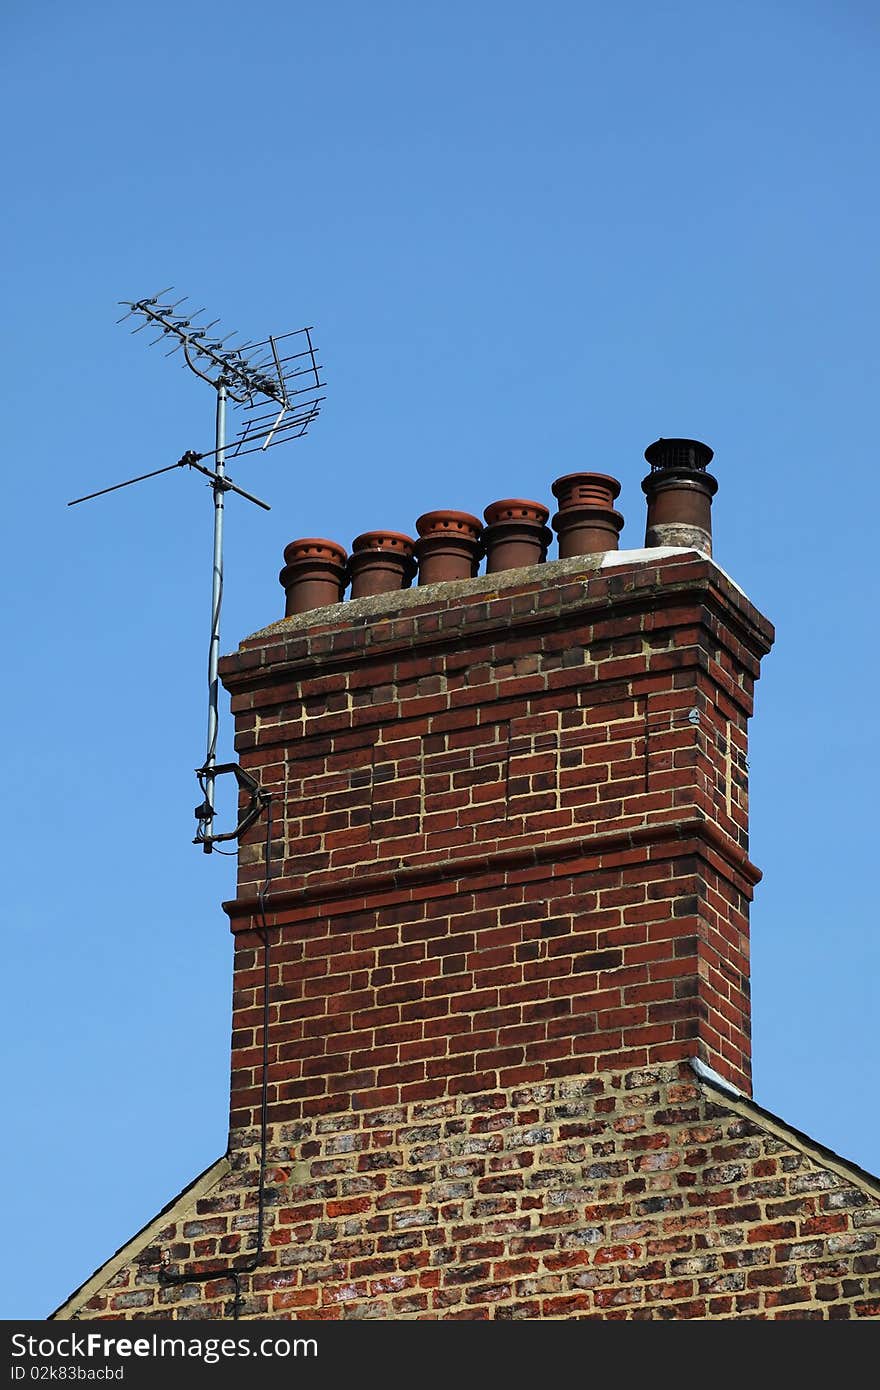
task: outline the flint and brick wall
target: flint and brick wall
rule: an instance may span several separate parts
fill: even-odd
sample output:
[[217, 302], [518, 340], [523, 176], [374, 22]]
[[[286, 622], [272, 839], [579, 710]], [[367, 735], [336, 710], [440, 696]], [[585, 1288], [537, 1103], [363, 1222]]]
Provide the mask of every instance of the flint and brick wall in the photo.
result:
[[[240, 1317], [292, 1319], [872, 1319], [880, 1316], [880, 1184], [832, 1159], [746, 1101], [737, 1102], [695, 1078], [686, 1063], [630, 1071], [605, 1072], [373, 1109], [350, 1110], [277, 1123], [270, 1132], [266, 1248], [258, 1271], [241, 1276]], [[162, 1286], [159, 1269], [211, 1269], [254, 1248], [259, 1134], [250, 1129], [233, 1135], [231, 1160], [213, 1186], [181, 1199], [150, 1231], [57, 1312], [57, 1318], [232, 1318], [234, 1292], [229, 1278]]]

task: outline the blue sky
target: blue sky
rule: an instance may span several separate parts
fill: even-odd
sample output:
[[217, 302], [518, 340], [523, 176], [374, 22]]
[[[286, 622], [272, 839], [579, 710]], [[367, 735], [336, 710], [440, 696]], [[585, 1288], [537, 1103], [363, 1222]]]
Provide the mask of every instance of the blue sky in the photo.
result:
[[[247, 339], [314, 324], [328, 383], [325, 411], [307, 438], [242, 462], [232, 476], [272, 504], [270, 514], [230, 499], [222, 649], [283, 614], [278, 575], [284, 544], [300, 535], [350, 539], [378, 525], [410, 532], [419, 513], [443, 505], [478, 513], [500, 496], [549, 497], [556, 476], [587, 468], [620, 478], [625, 548], [643, 543], [642, 450], [659, 435], [700, 437], [716, 450], [715, 557], [777, 626], [777, 644], [763, 666], [751, 736], [752, 858], [765, 872], [752, 909], [755, 1099], [851, 1160], [880, 1172], [880, 1119], [876, 1102], [880, 957], [876, 904], [877, 600], [878, 41], [880, 22], [868, 0], [607, 5], [569, 0], [296, 5], [45, 3], [7, 2], [2, 21], [5, 191], [3, 559], [6, 621], [4, 850], [7, 1259], [3, 1263], [0, 1316], [43, 1318], [226, 1146], [231, 942], [220, 901], [233, 896], [233, 862], [194, 849], [195, 768], [204, 759], [211, 530], [211, 497], [202, 479], [179, 472], [71, 510], [68, 499], [212, 446], [212, 392], [116, 323], [117, 303], [173, 284]], [[231, 756], [231, 725], [224, 700], [220, 752]]]

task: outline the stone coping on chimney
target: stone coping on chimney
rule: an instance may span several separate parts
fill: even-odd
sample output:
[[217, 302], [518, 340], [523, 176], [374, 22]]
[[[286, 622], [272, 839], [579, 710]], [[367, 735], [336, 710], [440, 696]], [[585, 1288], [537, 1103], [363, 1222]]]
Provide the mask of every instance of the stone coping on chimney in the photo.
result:
[[624, 551], [613, 551], [546, 562], [536, 565], [468, 578], [408, 588], [357, 599], [350, 599], [283, 618], [256, 632], [243, 641], [250, 642], [269, 634], [299, 632], [321, 623], [335, 623], [345, 615], [355, 618], [381, 616], [395, 611], [489, 593], [517, 586], [527, 586], [538, 580], [546, 582], [578, 575], [594, 575], [603, 570], [627, 565], [654, 564], [666, 558], [692, 556], [709, 562], [746, 599], [744, 591], [705, 553], [691, 548], [669, 547], [655, 547]]
[[243, 639], [237, 651], [221, 657], [220, 674], [228, 688], [255, 675], [258, 669], [318, 658], [333, 649], [407, 640], [416, 621], [425, 633], [431, 626], [448, 638], [448, 628], [458, 627], [465, 613], [468, 626], [478, 621], [481, 609], [490, 622], [494, 601], [514, 601], [514, 621], [540, 614], [552, 619], [551, 607], [579, 606], [583, 598], [596, 603], [640, 593], [644, 604], [646, 593], [694, 584], [714, 587], [739, 614], [761, 655], [771, 648], [775, 634], [772, 624], [755, 608], [744, 592], [705, 552], [679, 547], [654, 547], [579, 556], [462, 580], [448, 581], [343, 601], [279, 619]]

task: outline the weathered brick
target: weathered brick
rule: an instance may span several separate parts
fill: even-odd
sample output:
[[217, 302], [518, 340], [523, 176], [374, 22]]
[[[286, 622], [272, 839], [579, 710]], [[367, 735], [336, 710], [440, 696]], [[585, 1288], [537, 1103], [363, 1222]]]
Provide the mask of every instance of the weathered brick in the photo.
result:
[[[356, 1164], [371, 1137], [398, 1162], [378, 1177], [402, 1173], [414, 1184], [386, 1191], [382, 1185], [342, 1200], [320, 1175], [298, 1181], [298, 1204], [278, 1205], [260, 1269], [240, 1276], [246, 1316], [323, 1317], [337, 1307], [354, 1318], [452, 1316], [464, 1308], [503, 1318], [592, 1316], [613, 1317], [875, 1317], [876, 1299], [865, 1283], [879, 1268], [875, 1230], [853, 1227], [861, 1205], [835, 1207], [829, 1232], [805, 1233], [795, 1220], [766, 1222], [760, 1204], [744, 1204], [732, 1226], [727, 1205], [712, 1202], [713, 1184], [696, 1187], [686, 1206], [674, 1192], [646, 1195], [638, 1164], [646, 1157], [685, 1153], [697, 1132], [711, 1140], [726, 1108], [716, 1092], [693, 1091], [685, 1118], [676, 1120], [670, 1096], [685, 1083], [687, 1067], [673, 1066], [578, 1077], [388, 1109], [317, 1116], [296, 1123], [294, 1147], [340, 1162]], [[230, 1279], [213, 1278], [164, 1288], [157, 1271], [135, 1257], [80, 1309], [78, 1316], [172, 1316], [229, 1316]], [[230, 1173], [197, 1200], [213, 1221], [230, 1222], [255, 1215], [259, 1131], [248, 1127], [232, 1138], [243, 1145]], [[510, 1176], [531, 1170], [537, 1181], [471, 1199], [446, 1170], [453, 1164], [486, 1162], [466, 1149], [477, 1142], [487, 1144]], [[748, 1179], [762, 1160], [761, 1125], [728, 1115], [728, 1137], [714, 1178]], [[162, 1262], [167, 1250], [178, 1268], [192, 1267], [203, 1224], [186, 1209], [171, 1213], [160, 1242], [141, 1253]], [[773, 1139], [778, 1158], [799, 1157], [801, 1175], [822, 1180], [822, 1169], [804, 1153]], [[294, 1131], [288, 1121], [270, 1131], [270, 1152], [282, 1152]], [[150, 1281], [127, 1290], [133, 1269]], [[836, 1174], [837, 1192], [850, 1190]], [[543, 1166], [531, 1163], [537, 1145]], [[418, 1167], [408, 1161], [419, 1150]]]

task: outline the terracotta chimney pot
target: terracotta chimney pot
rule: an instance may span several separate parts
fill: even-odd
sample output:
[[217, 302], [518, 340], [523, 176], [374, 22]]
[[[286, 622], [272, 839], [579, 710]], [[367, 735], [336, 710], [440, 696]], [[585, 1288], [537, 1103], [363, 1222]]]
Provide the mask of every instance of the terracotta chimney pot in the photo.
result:
[[345, 585], [347, 552], [344, 547], [329, 539], [309, 537], [296, 540], [286, 546], [284, 552], [285, 566], [279, 574], [279, 580], [286, 591], [285, 617], [341, 601]]
[[349, 565], [351, 580], [350, 598], [354, 599], [408, 588], [416, 571], [416, 562], [414, 557], [415, 541], [405, 534], [386, 530], [377, 530], [360, 534], [353, 542]]
[[419, 567], [418, 581], [420, 585], [475, 577], [482, 552], [482, 527], [478, 518], [468, 513], [445, 510], [436, 510], [424, 514], [417, 519], [416, 526], [419, 538], [414, 547]]
[[539, 502], [525, 499], [502, 499], [491, 504], [483, 511], [487, 525], [483, 533], [483, 542], [487, 557], [486, 573], [490, 574], [505, 570], [535, 565], [544, 562], [552, 533], [546, 525], [550, 510]]
[[565, 475], [554, 482], [551, 489], [559, 504], [559, 508], [551, 523], [559, 538], [559, 558], [597, 553], [618, 549], [619, 535], [624, 523], [623, 515], [613, 508], [613, 502], [620, 492], [620, 483], [611, 476], [598, 473], [575, 473]]

